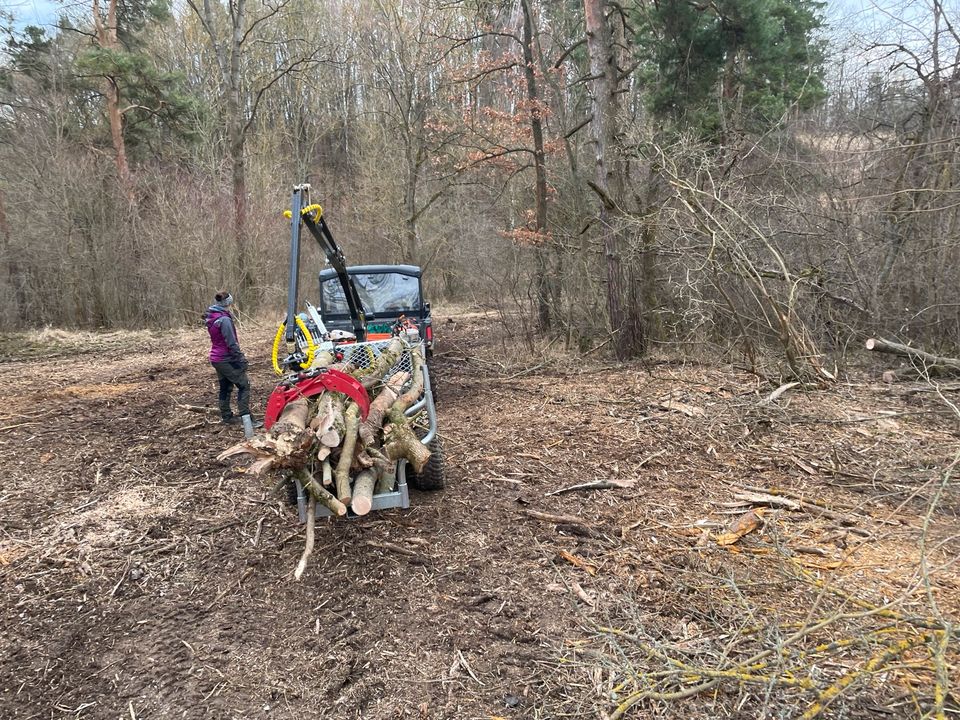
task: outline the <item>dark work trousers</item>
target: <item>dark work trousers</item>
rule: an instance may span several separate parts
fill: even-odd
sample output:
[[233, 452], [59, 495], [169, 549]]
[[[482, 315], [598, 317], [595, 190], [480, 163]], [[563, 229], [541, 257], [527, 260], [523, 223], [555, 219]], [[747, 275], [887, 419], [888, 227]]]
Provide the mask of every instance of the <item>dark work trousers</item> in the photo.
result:
[[233, 415], [230, 404], [232, 389], [235, 385], [238, 389], [237, 400], [239, 415], [250, 414], [249, 401], [250, 384], [245, 370], [234, 366], [234, 364], [225, 361], [223, 362], [213, 362], [212, 364], [217, 373], [219, 384], [219, 408], [223, 419], [230, 419]]

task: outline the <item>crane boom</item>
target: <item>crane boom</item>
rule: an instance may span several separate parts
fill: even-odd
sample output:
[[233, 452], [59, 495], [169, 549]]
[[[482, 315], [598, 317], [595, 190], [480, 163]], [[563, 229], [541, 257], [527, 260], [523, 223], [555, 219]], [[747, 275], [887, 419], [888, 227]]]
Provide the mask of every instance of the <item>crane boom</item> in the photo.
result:
[[364, 309], [358, 293], [352, 279], [348, 273], [345, 259], [342, 250], [336, 243], [323, 217], [321, 206], [309, 204], [310, 184], [301, 184], [294, 187], [291, 203], [291, 230], [290, 273], [285, 330], [285, 339], [288, 345], [295, 342], [297, 306], [298, 306], [301, 225], [305, 225], [324, 253], [328, 262], [335, 271], [343, 290], [350, 314], [354, 333], [358, 342], [364, 341], [366, 337], [366, 323]]

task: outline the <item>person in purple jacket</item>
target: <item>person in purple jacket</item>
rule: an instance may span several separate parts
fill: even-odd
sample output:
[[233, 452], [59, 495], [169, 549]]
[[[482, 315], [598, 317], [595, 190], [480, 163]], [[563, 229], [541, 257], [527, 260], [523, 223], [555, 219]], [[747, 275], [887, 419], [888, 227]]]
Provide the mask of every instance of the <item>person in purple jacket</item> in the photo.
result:
[[[224, 290], [215, 294], [215, 303], [208, 308], [203, 317], [211, 339], [211, 349], [209, 355], [209, 360], [217, 373], [219, 384], [219, 407], [223, 423], [232, 425], [241, 423], [241, 416], [250, 414], [249, 399], [250, 385], [246, 371], [248, 363], [239, 345], [233, 318], [229, 309], [234, 300], [231, 294]], [[233, 415], [231, 408], [231, 396], [234, 385], [237, 389], [238, 415]]]

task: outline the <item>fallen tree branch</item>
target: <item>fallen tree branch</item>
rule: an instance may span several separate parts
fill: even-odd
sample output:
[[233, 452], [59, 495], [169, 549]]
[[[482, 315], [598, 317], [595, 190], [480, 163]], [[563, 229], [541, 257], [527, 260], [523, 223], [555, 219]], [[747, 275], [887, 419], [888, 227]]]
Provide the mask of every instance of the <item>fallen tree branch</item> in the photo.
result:
[[601, 480], [578, 484], [559, 489], [545, 494], [545, 497], [554, 496], [576, 491], [585, 490], [614, 489], [614, 488], [623, 489], [631, 488], [635, 485], [635, 481], [621, 481], [609, 479], [611, 480]]
[[391, 542], [368, 540], [365, 544], [374, 548], [392, 551], [405, 556], [410, 557], [421, 558], [420, 554], [414, 551]]
[[316, 501], [312, 495], [308, 499], [305, 548], [299, 562], [294, 574], [294, 579], [299, 581], [304, 573], [308, 560], [313, 550], [315, 539], [315, 534], [314, 529], [315, 523]]
[[579, 525], [587, 528], [591, 527], [591, 523], [583, 519], [576, 516], [564, 515], [557, 515], [531, 510], [524, 510], [522, 513], [532, 518], [546, 522], [551, 522], [557, 524], [562, 524]]
[[838, 512], [791, 494], [781, 491], [776, 491], [750, 486], [743, 486], [744, 491], [735, 493], [736, 499], [752, 503], [783, 507], [788, 509], [826, 517], [837, 521], [843, 524], [853, 524], [864, 521], [871, 521], [869, 517], [852, 515]]
[[865, 344], [867, 350], [891, 354], [908, 358], [920, 365], [920, 369], [927, 371], [936, 371], [940, 373], [960, 374], [960, 359], [934, 355], [925, 351], [905, 345], [880, 338], [869, 338]]

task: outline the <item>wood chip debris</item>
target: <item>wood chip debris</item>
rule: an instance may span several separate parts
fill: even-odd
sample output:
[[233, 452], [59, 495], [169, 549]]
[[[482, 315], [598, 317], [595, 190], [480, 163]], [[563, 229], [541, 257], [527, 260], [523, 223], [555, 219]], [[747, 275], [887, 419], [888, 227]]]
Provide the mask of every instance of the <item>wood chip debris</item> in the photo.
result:
[[762, 526], [763, 522], [763, 516], [766, 510], [765, 508], [757, 508], [749, 511], [740, 516], [730, 527], [728, 531], [717, 536], [717, 544], [723, 546], [733, 545], [746, 535], [756, 530]]
[[578, 568], [585, 570], [590, 576], [595, 576], [597, 572], [597, 567], [583, 559], [565, 550], [560, 550], [557, 554], [558, 557], [573, 565]]

